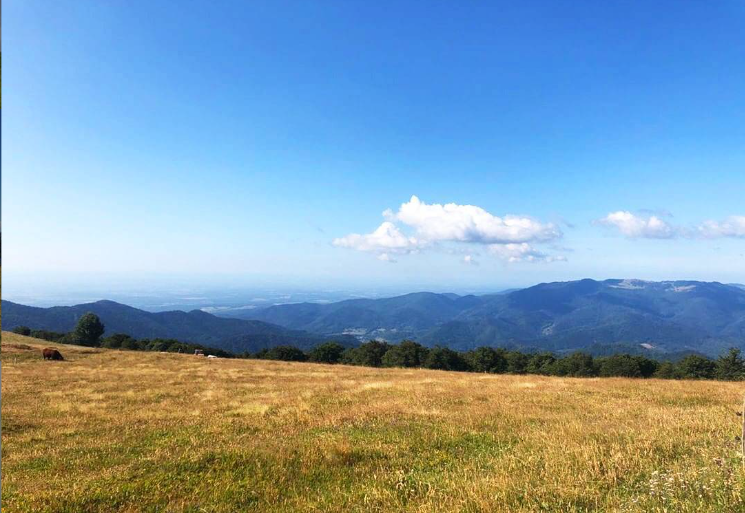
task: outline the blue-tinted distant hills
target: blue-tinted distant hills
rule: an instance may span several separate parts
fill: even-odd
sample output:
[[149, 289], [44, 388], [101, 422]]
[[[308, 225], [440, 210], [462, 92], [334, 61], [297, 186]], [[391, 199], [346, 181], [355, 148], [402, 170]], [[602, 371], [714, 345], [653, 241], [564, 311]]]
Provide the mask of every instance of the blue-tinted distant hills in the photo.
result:
[[376, 337], [394, 341], [411, 338], [428, 345], [439, 344], [462, 350], [483, 345], [543, 349], [561, 352], [613, 345], [644, 348], [660, 352], [694, 351], [714, 355], [731, 346], [745, 347], [745, 287], [711, 282], [683, 281], [654, 282], [635, 280], [615, 280], [597, 281], [589, 280], [547, 283], [506, 293], [481, 296], [458, 296], [453, 294], [417, 293], [383, 299], [357, 299], [328, 304], [309, 303], [281, 305], [238, 313], [243, 318], [263, 321], [289, 328], [327, 335], [350, 334], [362, 339]]
[[92, 311], [101, 317], [109, 334], [121, 332], [140, 338], [173, 338], [237, 352], [251, 351], [282, 344], [308, 348], [323, 340], [333, 338], [347, 344], [374, 338], [397, 342], [404, 339], [413, 339], [430, 346], [442, 345], [461, 350], [486, 346], [566, 352], [582, 349], [596, 353], [643, 351], [664, 354], [692, 352], [714, 355], [733, 345], [745, 349], [745, 287], [714, 282], [615, 280], [597, 281], [588, 280], [546, 283], [523, 289], [481, 296], [422, 292], [381, 299], [354, 299], [331, 303], [297, 303], [250, 310], [232, 310], [218, 316], [197, 310], [152, 313], [110, 301], [101, 301], [69, 307], [36, 308], [2, 301], [3, 330], [24, 324], [34, 329], [70, 331], [84, 312]]
[[[9, 331], [20, 324], [31, 328], [62, 332], [72, 331], [81, 316], [87, 312], [92, 312], [99, 316], [106, 327], [105, 337], [115, 333], [125, 333], [137, 338], [170, 338], [239, 353], [244, 351], [255, 352], [261, 349], [278, 345], [288, 344], [307, 349], [326, 339], [321, 335], [293, 330], [267, 323], [263, 321], [221, 318], [199, 310], [187, 312], [175, 311], [152, 313], [115, 302], [106, 300], [72, 306], [62, 306], [47, 308], [32, 307], [2, 300], [2, 328]], [[344, 337], [339, 340], [353, 345], [356, 340], [351, 337]]]

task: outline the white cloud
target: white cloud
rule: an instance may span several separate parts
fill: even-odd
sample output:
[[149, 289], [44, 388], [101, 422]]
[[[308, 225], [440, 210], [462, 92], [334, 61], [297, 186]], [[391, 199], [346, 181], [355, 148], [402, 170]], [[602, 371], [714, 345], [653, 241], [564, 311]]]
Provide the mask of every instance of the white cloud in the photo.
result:
[[377, 256], [378, 261], [379, 260], [385, 262], [391, 263], [395, 263], [398, 261], [393, 258], [387, 253], [382, 253]]
[[404, 235], [392, 222], [386, 221], [381, 224], [375, 231], [369, 234], [362, 235], [358, 234], [351, 234], [344, 237], [334, 239], [332, 243], [338, 247], [350, 248], [354, 250], [380, 253], [379, 257], [393, 253], [407, 253], [415, 250], [422, 244], [415, 238]]
[[538, 250], [526, 243], [511, 243], [507, 244], [493, 244], [488, 246], [491, 253], [504, 260], [511, 263], [524, 262], [545, 262], [566, 261], [565, 256], [559, 256], [549, 255]]
[[725, 220], [720, 222], [716, 221], [707, 221], [698, 226], [697, 231], [698, 235], [704, 238], [723, 238], [727, 237], [736, 238], [745, 238], [745, 216], [730, 216]]
[[[503, 248], [491, 251], [498, 255], [510, 253], [505, 260], [530, 262], [563, 260], [563, 257], [552, 257], [534, 249], [528, 243], [552, 242], [562, 237], [561, 229], [554, 223], [543, 223], [526, 216], [496, 216], [477, 206], [453, 204], [426, 204], [413, 195], [408, 202], [402, 204], [397, 212], [387, 209], [382, 214], [386, 220], [372, 234], [352, 234], [333, 240], [333, 245], [377, 254], [379, 261], [396, 262], [390, 256], [412, 253], [424, 248], [438, 247], [446, 251], [453, 251], [442, 244], [451, 243], [470, 245], [477, 244], [498, 246]], [[462, 261], [465, 265], [479, 265], [466, 245], [467, 251]], [[413, 230], [415, 236], [410, 236], [402, 232], [399, 225]]]
[[620, 231], [623, 235], [629, 238], [642, 238], [665, 239], [676, 238], [681, 230], [671, 225], [656, 215], [640, 215], [634, 214], [628, 211], [616, 211], [597, 221], [598, 224], [613, 227]]
[[680, 237], [691, 239], [740, 238], [745, 238], [745, 216], [731, 216], [722, 221], [705, 221], [694, 228], [672, 225], [657, 215], [648, 215], [634, 214], [628, 211], [618, 211], [609, 214], [595, 223], [612, 227], [628, 238], [670, 239]]
[[498, 217], [477, 206], [470, 205], [446, 204], [427, 204], [420, 201], [418, 197], [412, 196], [409, 202], [402, 204], [397, 213], [387, 210], [383, 215], [390, 220], [397, 220], [415, 229], [422, 239], [433, 242], [442, 241], [450, 241], [480, 243], [507, 243], [548, 241], [560, 238], [563, 232], [553, 223], [542, 223], [528, 217], [510, 216]]
[[472, 255], [468, 254], [463, 257], [463, 263], [467, 265], [475, 266], [479, 266], [479, 262], [472, 257]]

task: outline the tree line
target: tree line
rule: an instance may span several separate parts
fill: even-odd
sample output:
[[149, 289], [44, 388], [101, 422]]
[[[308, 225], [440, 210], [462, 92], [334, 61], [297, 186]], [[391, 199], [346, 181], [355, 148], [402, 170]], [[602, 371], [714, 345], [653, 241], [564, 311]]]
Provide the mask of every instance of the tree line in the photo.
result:
[[15, 328], [14, 332], [59, 343], [69, 343], [87, 346], [134, 350], [192, 353], [197, 349], [216, 356], [378, 367], [418, 368], [455, 371], [501, 374], [531, 374], [572, 377], [628, 377], [641, 378], [745, 380], [745, 361], [739, 349], [733, 348], [715, 360], [693, 354], [687, 356], [676, 362], [658, 360], [639, 355], [621, 354], [599, 357], [583, 352], [576, 352], [562, 357], [548, 352], [528, 353], [500, 348], [482, 347], [464, 352], [438, 346], [429, 348], [413, 341], [406, 340], [396, 344], [373, 340], [351, 348], [334, 341], [321, 343], [307, 352], [291, 345], [280, 345], [253, 353], [246, 352], [238, 354], [172, 339], [137, 339], [125, 334], [115, 334], [102, 339], [105, 327], [96, 314], [88, 313], [80, 318], [74, 330], [69, 333], [35, 330], [22, 326]]
[[679, 379], [706, 379], [739, 380], [745, 379], [745, 362], [739, 349], [733, 347], [725, 354], [714, 360], [698, 355], [689, 355], [676, 362], [660, 361], [643, 356], [624, 354], [596, 357], [584, 352], [577, 352], [561, 357], [549, 352], [527, 353], [499, 348], [481, 347], [465, 352], [457, 351], [444, 347], [428, 348], [412, 341], [405, 341], [395, 344], [372, 340], [354, 348], [347, 348], [336, 342], [325, 342], [306, 352], [292, 346], [278, 346], [260, 351], [252, 355], [244, 355], [252, 358], [291, 361], [304, 361], [333, 364], [342, 364], [375, 367], [421, 368], [442, 370], [502, 374], [535, 374], [551, 376], [580, 377], [621, 377]]

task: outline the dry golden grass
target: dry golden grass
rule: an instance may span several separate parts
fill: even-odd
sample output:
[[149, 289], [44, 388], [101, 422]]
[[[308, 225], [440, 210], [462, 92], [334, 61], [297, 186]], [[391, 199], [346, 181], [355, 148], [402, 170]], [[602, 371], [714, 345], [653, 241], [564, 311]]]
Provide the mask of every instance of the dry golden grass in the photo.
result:
[[42, 361], [40, 351], [47, 343], [3, 332], [2, 337], [2, 511], [421, 511], [716, 511], [744, 511], [745, 475], [736, 440], [744, 385], [736, 383], [614, 379], [567, 379], [532, 376], [503, 376], [238, 360], [209, 360], [186, 355], [97, 350], [58, 345], [67, 362]]

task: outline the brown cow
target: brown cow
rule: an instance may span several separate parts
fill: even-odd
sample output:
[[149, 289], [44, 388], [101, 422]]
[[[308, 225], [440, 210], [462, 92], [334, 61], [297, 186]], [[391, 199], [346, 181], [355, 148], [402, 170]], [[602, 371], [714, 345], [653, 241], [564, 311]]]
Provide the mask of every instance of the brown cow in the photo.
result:
[[64, 359], [60, 352], [55, 348], [44, 348], [42, 352], [44, 360], [57, 360], [62, 361]]

